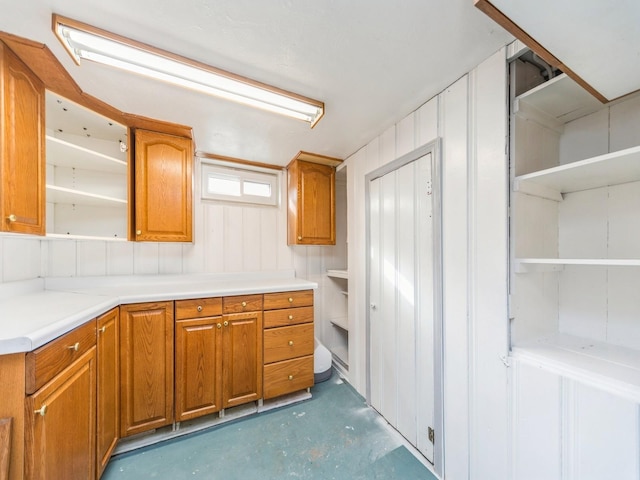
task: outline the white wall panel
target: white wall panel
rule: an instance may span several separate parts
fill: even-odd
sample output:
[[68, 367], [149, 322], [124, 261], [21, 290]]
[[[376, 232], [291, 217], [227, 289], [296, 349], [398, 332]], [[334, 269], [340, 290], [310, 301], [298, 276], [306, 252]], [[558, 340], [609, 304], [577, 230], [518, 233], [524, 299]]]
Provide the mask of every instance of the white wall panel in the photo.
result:
[[558, 296], [559, 286], [559, 274], [555, 272], [533, 272], [521, 274], [514, 274], [513, 290], [519, 292], [517, 297], [513, 297], [513, 301], [511, 314], [514, 318], [511, 329], [511, 339], [514, 344], [526, 340], [552, 334], [558, 331], [559, 325], [558, 310], [559, 300]]
[[18, 236], [8, 236], [3, 238], [2, 257], [2, 267], [3, 271], [2, 280], [5, 282], [34, 279], [41, 275], [41, 241], [36, 239], [24, 239]]
[[624, 346], [635, 349], [640, 345], [640, 295], [638, 295], [638, 287], [640, 283], [640, 269], [623, 267], [612, 267], [607, 269], [608, 284], [607, 282], [608, 314], [606, 333], [607, 341], [613, 344]]
[[279, 257], [278, 236], [278, 210], [273, 208], [262, 208], [260, 211], [260, 232], [261, 242], [257, 249], [260, 253], [260, 270], [277, 270]]
[[130, 275], [134, 273], [134, 242], [107, 242], [107, 275]]
[[[382, 166], [396, 159], [396, 125], [393, 125], [386, 130], [379, 138], [379, 162], [375, 168], [370, 168], [369, 171], [373, 170], [379, 166]], [[373, 167], [373, 165], [369, 166]]]
[[564, 132], [560, 139], [560, 147], [559, 154], [560, 164], [564, 164], [589, 158], [609, 152], [609, 134], [608, 130], [609, 118], [609, 112], [607, 108], [600, 111], [573, 121], [565, 125]]
[[[391, 140], [383, 142], [382, 137], [377, 137], [364, 147], [365, 153], [365, 158], [363, 159], [363, 174], [366, 174], [376, 169], [382, 165], [381, 157], [382, 157], [381, 151], [383, 143], [388, 144]], [[393, 132], [388, 131], [387, 135], [390, 136]], [[364, 190], [362, 190], [362, 194], [364, 194]]]
[[225, 272], [241, 272], [243, 269], [243, 243], [244, 239], [243, 230], [243, 207], [239, 206], [225, 206], [223, 210], [223, 222], [224, 227], [223, 234], [223, 251], [220, 253], [223, 255]]
[[606, 187], [565, 194], [563, 201], [558, 203], [559, 239], [559, 258], [607, 258], [608, 222], [608, 191]]
[[227, 226], [225, 222], [224, 212], [226, 207], [222, 204], [212, 203], [206, 205], [204, 209], [204, 222], [202, 230], [204, 231], [203, 240], [205, 244], [199, 248], [203, 248], [205, 271], [215, 273], [224, 272], [225, 255], [225, 239], [224, 237]]
[[148, 242], [135, 242], [133, 250], [134, 252], [134, 274], [141, 275], [157, 275], [159, 272], [159, 252], [158, 243]]
[[260, 210], [254, 207], [246, 207], [242, 209], [242, 241], [241, 245], [242, 251], [241, 255], [243, 260], [242, 271], [258, 271], [261, 267], [261, 242], [262, 244]]
[[512, 197], [512, 204], [516, 214], [511, 217], [514, 223], [513, 230], [517, 236], [514, 243], [516, 248], [515, 256], [522, 258], [558, 258], [558, 202], [517, 192], [513, 192]]
[[403, 118], [397, 125], [396, 134], [396, 150], [394, 159], [399, 157], [414, 150], [416, 145], [416, 131], [415, 124], [416, 114], [412, 113]]
[[640, 258], [640, 215], [635, 214], [640, 210], [640, 182], [633, 182], [608, 188], [608, 258]]
[[183, 273], [183, 268], [182, 255], [183, 249], [181, 243], [158, 243], [158, 257], [159, 265], [158, 270], [159, 274], [179, 274]]
[[444, 419], [446, 475], [451, 479], [469, 479], [469, 342], [467, 273], [468, 265], [468, 237], [467, 226], [468, 204], [467, 190], [468, 184], [467, 170], [468, 138], [468, 75], [442, 92], [440, 102], [440, 135], [443, 140], [442, 191], [443, 299], [444, 331], [444, 376], [445, 380], [444, 395], [445, 402]]
[[609, 127], [610, 139], [610, 151], [615, 151], [633, 147], [640, 145], [640, 97], [639, 97], [614, 105], [610, 107], [610, 123]]
[[417, 110], [415, 114], [416, 118], [416, 147], [424, 145], [437, 138], [438, 116], [438, 101], [439, 97], [436, 96], [427, 102]]
[[77, 269], [76, 276], [102, 276], [106, 275], [106, 259], [107, 253], [106, 242], [100, 241], [77, 241]]
[[50, 240], [47, 242], [48, 250], [47, 259], [48, 257], [47, 276], [58, 277], [76, 276], [76, 240]]

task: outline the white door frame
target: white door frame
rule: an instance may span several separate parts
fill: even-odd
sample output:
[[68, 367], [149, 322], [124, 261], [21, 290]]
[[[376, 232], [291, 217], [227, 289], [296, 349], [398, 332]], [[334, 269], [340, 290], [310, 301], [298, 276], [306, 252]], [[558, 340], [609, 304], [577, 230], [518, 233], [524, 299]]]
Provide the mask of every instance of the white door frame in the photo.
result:
[[371, 246], [370, 226], [371, 222], [370, 201], [370, 185], [372, 181], [404, 166], [430, 153], [432, 160], [432, 197], [433, 219], [433, 277], [434, 333], [434, 423], [433, 427], [435, 431], [434, 456], [434, 471], [442, 476], [444, 461], [444, 443], [443, 360], [442, 289], [442, 210], [441, 140], [437, 138], [431, 142], [414, 150], [391, 162], [365, 175], [366, 242], [366, 331], [366, 376], [367, 380], [366, 389], [366, 402], [371, 405], [371, 368], [369, 359], [371, 350], [370, 327], [371, 300], [370, 296], [371, 264], [370, 252]]

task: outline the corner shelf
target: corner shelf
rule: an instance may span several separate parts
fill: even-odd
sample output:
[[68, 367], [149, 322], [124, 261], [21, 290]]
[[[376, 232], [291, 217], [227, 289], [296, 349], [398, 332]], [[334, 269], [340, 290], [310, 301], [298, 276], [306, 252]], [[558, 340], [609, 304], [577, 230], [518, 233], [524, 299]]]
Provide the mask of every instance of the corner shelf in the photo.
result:
[[342, 330], [347, 331], [349, 330], [348, 325], [348, 318], [346, 317], [342, 317], [338, 318], [330, 319], [330, 323], [335, 326], [342, 329]]
[[564, 377], [568, 377], [640, 403], [640, 352], [632, 349], [590, 339], [563, 334], [558, 334], [520, 343], [512, 346], [512, 357], [524, 360], [554, 372]]
[[630, 148], [563, 165], [516, 177], [514, 183], [514, 190], [533, 195], [558, 201], [562, 201], [562, 194], [602, 187], [632, 182], [640, 180], [640, 146]]

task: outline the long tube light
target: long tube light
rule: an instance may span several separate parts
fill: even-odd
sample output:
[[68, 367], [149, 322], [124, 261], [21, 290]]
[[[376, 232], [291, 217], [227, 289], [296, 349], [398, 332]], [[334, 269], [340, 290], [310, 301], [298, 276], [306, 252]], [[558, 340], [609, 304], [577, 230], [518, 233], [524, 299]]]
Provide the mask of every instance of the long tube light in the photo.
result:
[[53, 30], [64, 47], [79, 66], [81, 58], [152, 78], [202, 93], [234, 101], [242, 104], [299, 119], [310, 123], [312, 128], [324, 114], [324, 103], [209, 66], [204, 64], [97, 28], [53, 13]]

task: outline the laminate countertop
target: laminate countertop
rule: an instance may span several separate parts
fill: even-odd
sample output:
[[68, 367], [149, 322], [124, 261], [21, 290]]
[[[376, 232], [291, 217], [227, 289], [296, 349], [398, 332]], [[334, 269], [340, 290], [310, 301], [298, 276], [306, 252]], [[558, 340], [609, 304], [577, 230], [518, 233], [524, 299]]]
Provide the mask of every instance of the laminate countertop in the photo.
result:
[[279, 271], [254, 273], [132, 276], [48, 278], [0, 284], [0, 354], [7, 354], [31, 351], [84, 323], [119, 305], [135, 303], [225, 296], [316, 289], [317, 283], [295, 278], [293, 271]]

